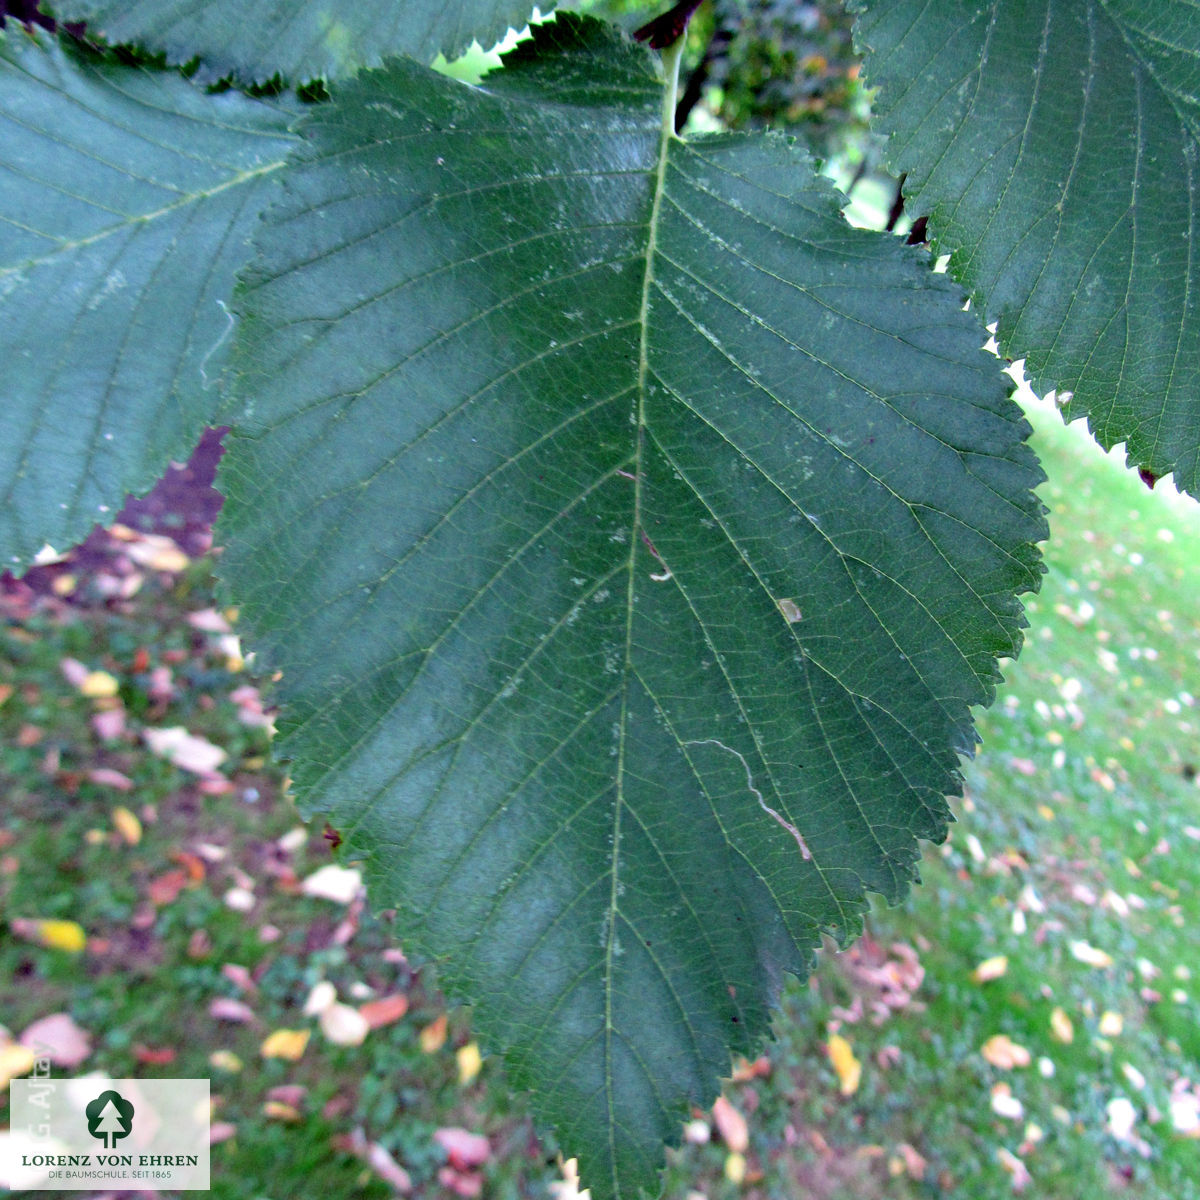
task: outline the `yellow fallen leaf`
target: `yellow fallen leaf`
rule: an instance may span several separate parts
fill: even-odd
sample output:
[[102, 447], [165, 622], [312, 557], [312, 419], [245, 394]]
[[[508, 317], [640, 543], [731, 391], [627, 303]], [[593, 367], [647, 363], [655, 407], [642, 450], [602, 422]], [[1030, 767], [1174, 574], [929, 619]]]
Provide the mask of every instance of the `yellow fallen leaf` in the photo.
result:
[[221, 1049], [210, 1053], [209, 1062], [213, 1068], [230, 1073], [237, 1073], [243, 1069], [243, 1063], [238, 1055], [228, 1049]]
[[731, 1153], [725, 1157], [724, 1173], [727, 1180], [736, 1186], [742, 1184], [745, 1179], [747, 1168], [745, 1156], [739, 1153]]
[[972, 980], [977, 984], [987, 982], [1001, 977], [1008, 971], [1008, 956], [1000, 955], [985, 959], [976, 967], [971, 976]]
[[1103, 1037], [1117, 1037], [1123, 1032], [1123, 1018], [1120, 1013], [1107, 1009], [1101, 1016], [1098, 1026], [1098, 1032]]
[[988, 1039], [981, 1048], [981, 1054], [989, 1064], [1004, 1070], [1029, 1066], [1032, 1060], [1030, 1052], [1024, 1047], [1012, 1041], [1007, 1035], [997, 1034]]
[[477, 1043], [472, 1041], [458, 1050], [456, 1054], [459, 1080], [460, 1085], [467, 1086], [473, 1082], [480, 1072], [482, 1064], [482, 1057]]
[[16, 1043], [0, 1046], [0, 1091], [6, 1090], [12, 1079], [26, 1074], [33, 1068], [36, 1058], [34, 1051], [29, 1047]]
[[861, 1064], [854, 1054], [849, 1042], [839, 1034], [832, 1034], [827, 1045], [830, 1060], [839, 1079], [841, 1094], [848, 1096], [857, 1091], [861, 1076]]
[[436, 1053], [446, 1042], [448, 1022], [445, 1014], [441, 1014], [432, 1022], [420, 1031], [419, 1038], [419, 1043], [422, 1050], [428, 1054]]
[[264, 1103], [262, 1107], [263, 1114], [269, 1119], [280, 1120], [287, 1122], [295, 1122], [300, 1120], [301, 1114], [294, 1106], [278, 1101], [269, 1100]]
[[110, 673], [103, 671], [93, 671], [88, 673], [79, 685], [79, 689], [82, 695], [91, 698], [103, 698], [117, 696], [119, 689], [118, 681]]
[[260, 1053], [266, 1058], [279, 1058], [291, 1061], [297, 1061], [303, 1056], [309, 1040], [310, 1034], [308, 1030], [279, 1029], [270, 1034], [262, 1044]]
[[83, 950], [86, 944], [86, 933], [76, 921], [57, 919], [16, 919], [12, 924], [14, 932], [46, 947], [70, 953], [78, 953]]
[[143, 831], [141, 822], [137, 816], [127, 808], [123, 806], [117, 806], [112, 813], [113, 824], [124, 842], [129, 845], [137, 845], [141, 840]]
[[1056, 1007], [1052, 1012], [1050, 1021], [1051, 1033], [1055, 1040], [1065, 1044], [1070, 1044], [1074, 1038], [1074, 1030], [1072, 1021], [1061, 1007]]

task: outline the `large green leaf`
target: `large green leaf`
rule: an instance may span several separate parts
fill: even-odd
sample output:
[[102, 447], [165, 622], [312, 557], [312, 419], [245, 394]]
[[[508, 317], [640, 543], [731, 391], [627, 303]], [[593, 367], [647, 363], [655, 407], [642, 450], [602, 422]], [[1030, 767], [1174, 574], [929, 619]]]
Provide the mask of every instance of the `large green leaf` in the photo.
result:
[[62, 19], [83, 21], [112, 44], [134, 44], [166, 55], [171, 63], [186, 63], [199, 55], [205, 77], [233, 74], [247, 82], [261, 82], [278, 73], [287, 79], [338, 78], [364, 65], [378, 63], [383, 55], [401, 53], [429, 62], [440, 52], [452, 58], [478, 40], [486, 49], [501, 39], [510, 27], [523, 27], [533, 9], [532, 0], [359, 0], [358, 4], [337, 0], [51, 0], [43, 5]]
[[295, 142], [287, 133], [288, 111], [236, 95], [207, 96], [178, 76], [76, 60], [47, 38], [30, 36], [17, 26], [0, 39], [0, 355], [4, 403], [0, 423], [0, 563], [26, 564], [47, 541], [62, 549], [83, 538], [94, 523], [119, 510], [127, 492], [148, 488], [172, 457], [184, 457], [219, 406], [217, 380], [231, 345], [233, 276], [249, 257], [248, 236], [268, 196], [265, 181]]
[[1012, 357], [1023, 356], [1034, 388], [1071, 393], [1067, 419], [1084, 415], [1105, 448], [1124, 440], [1131, 462], [1157, 477], [1175, 472], [1178, 486], [1200, 495], [1200, 272], [1197, 268], [1197, 134], [1200, 130], [1200, 21], [1188, 0], [944, 0], [860, 0], [859, 33], [870, 81], [879, 87], [878, 120], [891, 137], [889, 163], [908, 175], [906, 188], [913, 213], [927, 213], [933, 241], [989, 320], [997, 320], [999, 346]]
[[241, 296], [238, 361], [247, 415], [222, 466], [224, 570], [258, 651], [283, 670], [282, 744], [304, 806], [326, 813], [367, 868], [376, 903], [398, 906], [405, 947], [440, 960], [451, 992], [478, 1004], [473, 1020], [581, 1168], [597, 1200], [653, 1186], [663, 1139], [676, 1138], [690, 1103], [709, 1103], [734, 1051], [749, 1053], [764, 1034], [783, 971], [805, 972], [821, 930], [853, 934], [870, 888], [896, 899], [914, 874], [918, 838], [943, 835], [960, 753], [974, 746], [967, 705], [991, 699], [998, 657], [1020, 644], [1017, 590], [1036, 586], [1042, 521], [1026, 425], [952, 284], [894, 239], [850, 229], [804, 153], [784, 139], [724, 136], [683, 143], [660, 128], [664, 92], [654, 58], [599, 23], [561, 17], [476, 90], [399, 61], [364, 75], [311, 116], [304, 160], [289, 172]]

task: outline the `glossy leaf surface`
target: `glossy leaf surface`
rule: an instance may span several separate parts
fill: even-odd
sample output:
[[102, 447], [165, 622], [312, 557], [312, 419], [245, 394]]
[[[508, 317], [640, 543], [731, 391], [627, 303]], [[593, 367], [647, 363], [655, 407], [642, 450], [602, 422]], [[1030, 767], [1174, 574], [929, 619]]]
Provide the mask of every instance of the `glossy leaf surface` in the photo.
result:
[[870, 81], [878, 87], [877, 120], [891, 138], [889, 161], [894, 170], [906, 173], [910, 209], [928, 215], [932, 238], [989, 322], [998, 321], [998, 344], [1010, 357], [1023, 357], [1034, 389], [1072, 394], [1066, 417], [1084, 416], [1104, 447], [1124, 441], [1132, 464], [1157, 477], [1174, 472], [1178, 486], [1200, 495], [1200, 272], [1197, 267], [1197, 136], [1200, 131], [1200, 26], [1194, 4], [1179, 0], [998, 0], [988, 3], [863, 0], [858, 28]]
[[1043, 526], [1026, 426], [957, 291], [918, 252], [844, 224], [834, 191], [787, 140], [724, 135], [686, 143], [662, 132], [663, 87], [655, 59], [597, 22], [561, 17], [476, 90], [399, 61], [363, 75], [310, 117], [305, 151], [267, 223], [241, 295], [238, 358], [247, 417], [222, 467], [224, 572], [259, 654], [282, 671], [282, 741], [303, 806], [329, 815], [349, 858], [364, 860], [376, 904], [396, 906], [405, 948], [440, 959], [440, 980], [475, 1006], [473, 1022], [580, 1167], [595, 1200], [654, 1187], [663, 1139], [676, 1140], [690, 1104], [709, 1104], [734, 1051], [748, 1054], [763, 1038], [783, 971], [805, 972], [821, 932], [855, 933], [869, 888], [895, 899], [913, 876], [919, 838], [943, 835], [960, 754], [974, 745], [968, 705], [992, 698], [997, 660], [1020, 644], [1017, 591], [1037, 585]]

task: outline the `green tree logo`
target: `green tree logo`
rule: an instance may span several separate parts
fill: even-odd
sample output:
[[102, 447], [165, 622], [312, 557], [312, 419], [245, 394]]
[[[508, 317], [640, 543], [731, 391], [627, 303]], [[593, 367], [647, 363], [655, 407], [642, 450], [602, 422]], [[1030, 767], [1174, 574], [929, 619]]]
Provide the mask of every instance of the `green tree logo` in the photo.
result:
[[133, 1104], [122, 1097], [117, 1091], [111, 1089], [102, 1093], [85, 1107], [89, 1133], [94, 1137], [102, 1140], [106, 1149], [112, 1149], [116, 1141], [130, 1135], [135, 1108]]

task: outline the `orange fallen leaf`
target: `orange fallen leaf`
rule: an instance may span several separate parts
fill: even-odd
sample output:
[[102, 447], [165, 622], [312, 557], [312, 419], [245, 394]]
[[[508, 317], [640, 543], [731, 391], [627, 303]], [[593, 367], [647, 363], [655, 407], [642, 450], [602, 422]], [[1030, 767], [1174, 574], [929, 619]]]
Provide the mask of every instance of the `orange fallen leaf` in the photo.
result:
[[838, 1077], [841, 1093], [847, 1096], [857, 1091], [861, 1077], [861, 1064], [854, 1054], [850, 1043], [839, 1034], [832, 1034], [828, 1040], [827, 1047], [831, 1062]]
[[447, 1039], [448, 1023], [446, 1014], [442, 1014], [420, 1031], [419, 1038], [419, 1043], [423, 1051], [428, 1054], [434, 1053], [441, 1049]]
[[1007, 1035], [998, 1034], [988, 1038], [981, 1048], [981, 1054], [988, 1063], [1003, 1070], [1029, 1066], [1032, 1060], [1029, 1050], [1019, 1044], [1012, 1041]]
[[172, 903], [189, 883], [189, 876], [183, 869], [174, 868], [151, 880], [147, 888], [147, 896], [153, 904], [160, 906]]
[[179, 864], [187, 873], [189, 881], [193, 883], [198, 883], [204, 881], [206, 874], [206, 868], [203, 859], [196, 854], [186, 851], [173, 851], [170, 856], [171, 860]]
[[397, 993], [366, 1002], [359, 1007], [359, 1011], [371, 1029], [377, 1029], [392, 1023], [404, 1017], [408, 1010], [409, 1002], [405, 995]]

